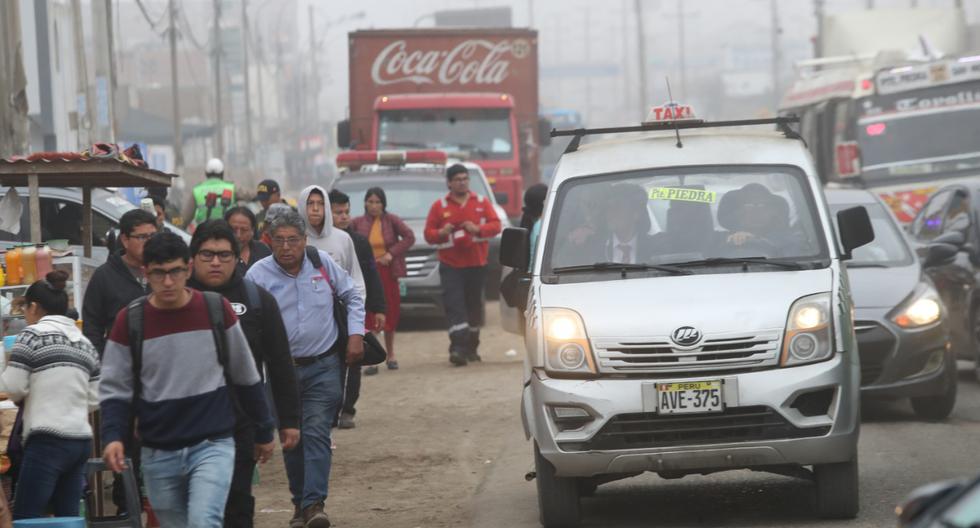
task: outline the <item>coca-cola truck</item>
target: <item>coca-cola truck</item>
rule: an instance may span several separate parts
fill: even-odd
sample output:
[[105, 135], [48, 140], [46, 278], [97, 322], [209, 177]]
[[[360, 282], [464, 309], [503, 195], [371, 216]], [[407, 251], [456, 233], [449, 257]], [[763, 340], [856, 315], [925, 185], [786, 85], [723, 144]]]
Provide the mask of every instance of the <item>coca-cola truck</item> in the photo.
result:
[[549, 123], [538, 118], [538, 77], [537, 32], [529, 29], [493, 28], [457, 29], [426, 28], [422, 29], [362, 30], [349, 33], [349, 119], [338, 126], [338, 143], [341, 148], [376, 150], [405, 149], [437, 149], [446, 151], [450, 156], [471, 160], [483, 168], [499, 202], [511, 217], [520, 215], [523, 187], [539, 180], [538, 146], [549, 143]]

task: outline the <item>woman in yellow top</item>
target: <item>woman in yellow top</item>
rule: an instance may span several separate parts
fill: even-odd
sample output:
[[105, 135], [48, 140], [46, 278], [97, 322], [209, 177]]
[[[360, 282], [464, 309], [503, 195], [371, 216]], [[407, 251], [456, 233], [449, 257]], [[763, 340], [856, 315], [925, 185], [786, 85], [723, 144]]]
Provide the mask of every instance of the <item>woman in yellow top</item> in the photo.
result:
[[[371, 245], [384, 291], [386, 307], [386, 321], [383, 329], [388, 357], [387, 365], [390, 370], [395, 370], [399, 367], [395, 356], [394, 337], [400, 314], [400, 292], [398, 279], [406, 276], [405, 254], [415, 244], [415, 238], [411, 229], [397, 216], [386, 211], [387, 201], [384, 190], [379, 187], [372, 187], [365, 192], [365, 215], [355, 218], [352, 225], [355, 231], [368, 238]], [[369, 312], [367, 316], [367, 328], [375, 328], [374, 314]], [[377, 374], [377, 367], [369, 367], [363, 372], [367, 375]]]

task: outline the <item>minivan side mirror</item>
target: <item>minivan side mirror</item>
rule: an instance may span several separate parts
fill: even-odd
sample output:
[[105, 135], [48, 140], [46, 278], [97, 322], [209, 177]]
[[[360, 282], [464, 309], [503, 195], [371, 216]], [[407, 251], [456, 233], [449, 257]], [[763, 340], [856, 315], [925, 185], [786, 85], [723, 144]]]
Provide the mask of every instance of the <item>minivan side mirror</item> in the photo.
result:
[[507, 228], [503, 230], [500, 247], [500, 263], [504, 266], [510, 267], [522, 271], [527, 271], [529, 266], [530, 252], [530, 243], [528, 230], [523, 228]]
[[925, 255], [922, 264], [923, 268], [933, 267], [939, 265], [945, 264], [953, 260], [959, 252], [960, 248], [953, 244], [941, 243], [934, 243], [927, 246]]
[[850, 260], [852, 257], [852, 251], [857, 248], [867, 244], [874, 240], [874, 231], [867, 210], [862, 206], [858, 206], [847, 209], [838, 212], [837, 215], [840, 237], [843, 248], [842, 260]]
[[959, 248], [966, 243], [966, 237], [961, 231], [950, 231], [943, 234], [930, 241], [932, 244], [946, 244], [955, 246]]
[[343, 149], [347, 149], [351, 148], [351, 130], [350, 126], [351, 124], [349, 119], [345, 119], [338, 122], [337, 125], [336, 135], [338, 148]]
[[509, 202], [509, 197], [507, 193], [501, 192], [494, 192], [495, 201], [496, 201], [498, 205], [505, 205]]

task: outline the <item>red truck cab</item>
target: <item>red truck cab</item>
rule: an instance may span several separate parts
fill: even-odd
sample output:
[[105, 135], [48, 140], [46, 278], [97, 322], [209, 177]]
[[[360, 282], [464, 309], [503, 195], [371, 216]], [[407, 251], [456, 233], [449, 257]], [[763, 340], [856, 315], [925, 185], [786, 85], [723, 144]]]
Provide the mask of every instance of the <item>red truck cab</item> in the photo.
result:
[[410, 149], [434, 149], [446, 152], [450, 157], [474, 162], [483, 169], [499, 203], [511, 218], [520, 214], [520, 199], [523, 187], [523, 175], [521, 171], [521, 150], [513, 97], [504, 93], [424, 93], [387, 95], [376, 97], [370, 149], [375, 150]]

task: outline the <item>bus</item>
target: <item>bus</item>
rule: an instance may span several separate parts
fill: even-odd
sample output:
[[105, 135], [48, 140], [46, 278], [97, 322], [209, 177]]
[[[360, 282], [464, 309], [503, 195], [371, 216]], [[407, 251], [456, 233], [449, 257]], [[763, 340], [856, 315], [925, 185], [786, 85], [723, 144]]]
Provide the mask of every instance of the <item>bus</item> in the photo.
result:
[[964, 55], [931, 60], [890, 62], [884, 53], [873, 56], [816, 59], [798, 64], [801, 75], [781, 101], [780, 114], [800, 116], [799, 132], [811, 149], [824, 185], [861, 187], [873, 190], [885, 200], [903, 224], [911, 221], [933, 191], [946, 184], [980, 175], [980, 54]]

